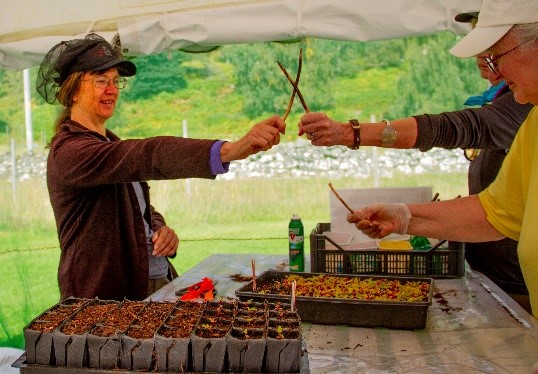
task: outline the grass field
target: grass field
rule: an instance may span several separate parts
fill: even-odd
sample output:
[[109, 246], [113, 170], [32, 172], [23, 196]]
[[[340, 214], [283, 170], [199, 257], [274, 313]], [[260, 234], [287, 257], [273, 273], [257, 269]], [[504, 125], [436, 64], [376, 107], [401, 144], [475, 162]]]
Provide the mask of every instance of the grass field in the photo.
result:
[[[287, 254], [287, 226], [292, 213], [301, 214], [307, 234], [320, 222], [329, 222], [329, 190], [327, 185], [330, 181], [338, 188], [360, 188], [373, 187], [373, 180], [348, 178], [335, 180], [317, 179], [275, 179], [217, 180], [162, 181], [152, 183], [152, 203], [167, 218], [167, 223], [179, 233], [181, 241], [179, 255], [172, 261], [179, 272], [183, 272], [213, 253], [262, 253]], [[54, 222], [45, 185], [42, 181], [26, 181], [18, 185], [16, 200], [12, 197], [9, 183], [1, 181], [0, 203], [4, 208], [0, 213], [0, 260], [2, 264], [0, 296], [0, 345], [23, 348], [24, 344], [22, 333], [23, 327], [38, 314], [58, 301], [59, 295], [56, 278], [59, 254]], [[403, 175], [380, 181], [380, 187], [430, 186], [444, 198], [466, 193], [466, 176], [462, 174], [430, 174], [426, 175]], [[308, 237], [305, 246], [309, 248]]]
[[[298, 213], [302, 218], [307, 233], [319, 222], [329, 222], [329, 190], [326, 183], [331, 182], [338, 188], [375, 187], [372, 179], [347, 178], [341, 179], [312, 178], [308, 179], [266, 179], [152, 182], [152, 203], [166, 218], [168, 224], [178, 232], [181, 240], [179, 254], [173, 261], [179, 272], [183, 272], [213, 253], [223, 252], [244, 253], [287, 253], [287, 226], [292, 213]], [[44, 181], [26, 181], [17, 183], [17, 194], [13, 197], [11, 184], [3, 178], [0, 182], [0, 283], [0, 346], [24, 347], [22, 328], [35, 316], [58, 301], [59, 295], [56, 278], [59, 254], [55, 225]], [[211, 76], [207, 79], [191, 79], [186, 89], [173, 93], [162, 93], [148, 100], [121, 103], [111, 127], [122, 138], [143, 137], [157, 135], [180, 135], [182, 118], [188, 121], [190, 137], [235, 139], [258, 119], [249, 119], [242, 111], [243, 99], [240, 93], [232, 89], [234, 73], [229, 65], [215, 58], [211, 66]], [[356, 118], [364, 122], [374, 115], [380, 118], [402, 95], [395, 87], [401, 71], [394, 68], [365, 69], [355, 77], [344, 77], [334, 82], [335, 106], [326, 112], [337, 119]], [[395, 175], [392, 179], [380, 179], [379, 187], [431, 186], [444, 199], [466, 194], [467, 179], [465, 174], [426, 174], [420, 175]], [[9, 133], [0, 132], [0, 154], [9, 154], [9, 140], [15, 140], [19, 151], [25, 148], [24, 106], [14, 93], [0, 98], [0, 111], [11, 128]], [[58, 107], [41, 104], [32, 107], [35, 138], [49, 139], [51, 125], [58, 113]], [[288, 128], [281, 142], [295, 141], [297, 137], [297, 122], [302, 112], [292, 112], [287, 122]], [[20, 80], [19, 74], [9, 74], [11, 80]], [[283, 113], [286, 102], [276, 112]], [[482, 92], [480, 84], [475, 92]], [[485, 85], [481, 78], [478, 83]]]

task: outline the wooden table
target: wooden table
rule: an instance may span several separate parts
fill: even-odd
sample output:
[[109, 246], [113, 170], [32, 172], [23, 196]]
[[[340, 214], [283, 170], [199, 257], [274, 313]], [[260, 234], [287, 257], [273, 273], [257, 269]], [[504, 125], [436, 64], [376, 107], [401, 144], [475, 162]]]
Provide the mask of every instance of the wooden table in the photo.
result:
[[[310, 373], [356, 373], [361, 371], [376, 373], [530, 373], [534, 363], [538, 362], [538, 322], [484, 275], [468, 270], [464, 278], [454, 279], [435, 279], [434, 284], [434, 302], [429, 308], [426, 329], [414, 331], [351, 327], [339, 325], [319, 325], [303, 322], [302, 326]], [[176, 300], [175, 291], [200, 281], [205, 276], [217, 281], [217, 297], [235, 298], [235, 291], [246, 283], [236, 282], [229, 277], [235, 274], [251, 276], [251, 259], [256, 259], [256, 273], [278, 268], [279, 263], [288, 261], [286, 256], [251, 254], [216, 254], [209, 257], [151, 296], [152, 300]]]

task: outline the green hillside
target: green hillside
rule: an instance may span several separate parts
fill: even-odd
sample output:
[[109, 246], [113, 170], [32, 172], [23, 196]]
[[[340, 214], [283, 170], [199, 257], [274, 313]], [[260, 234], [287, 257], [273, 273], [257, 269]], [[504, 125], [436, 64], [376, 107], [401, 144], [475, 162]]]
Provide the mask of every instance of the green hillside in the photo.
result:
[[[341, 120], [356, 117], [363, 121], [369, 120], [371, 115], [393, 118], [431, 111], [455, 110], [461, 108], [461, 103], [468, 96], [484, 90], [488, 84], [477, 75], [474, 59], [457, 59], [448, 54], [447, 49], [454, 44], [457, 37], [449, 33], [441, 33], [433, 36], [363, 43], [308, 39], [302, 42], [289, 44], [267, 43], [248, 45], [228, 45], [209, 53], [191, 54], [181, 52], [133, 58], [138, 67], [138, 75], [130, 79], [115, 113], [108, 126], [124, 138], [182, 134], [182, 120], [188, 120], [189, 137], [232, 138], [243, 133], [255, 121], [273, 114], [284, 114], [291, 88], [275, 62], [281, 61], [294, 76], [300, 47], [304, 49], [304, 56], [300, 87], [312, 111], [325, 111]], [[0, 70], [0, 139], [6, 139], [6, 130], [18, 142], [24, 140], [24, 112], [22, 72]], [[59, 107], [46, 104], [33, 90], [32, 109], [34, 139], [38, 142], [48, 139]], [[294, 128], [302, 111], [297, 99], [288, 121], [289, 129], [285, 139], [293, 140], [295, 132]], [[32, 85], [38, 68], [31, 68]]]

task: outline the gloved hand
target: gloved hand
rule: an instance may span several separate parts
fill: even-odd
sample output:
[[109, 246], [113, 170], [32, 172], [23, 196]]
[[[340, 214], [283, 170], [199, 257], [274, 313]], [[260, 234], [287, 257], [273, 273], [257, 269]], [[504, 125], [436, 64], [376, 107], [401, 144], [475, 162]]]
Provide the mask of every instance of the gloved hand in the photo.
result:
[[381, 203], [368, 206], [353, 213], [348, 214], [347, 219], [349, 223], [354, 223], [357, 228], [370, 238], [379, 239], [384, 237], [392, 233], [406, 234], [407, 232], [411, 216], [408, 206], [402, 203]]

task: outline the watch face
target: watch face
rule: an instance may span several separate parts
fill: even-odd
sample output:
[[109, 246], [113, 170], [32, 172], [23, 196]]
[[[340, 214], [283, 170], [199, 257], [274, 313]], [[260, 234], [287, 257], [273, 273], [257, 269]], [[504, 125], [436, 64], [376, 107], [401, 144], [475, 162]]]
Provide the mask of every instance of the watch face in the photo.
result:
[[383, 130], [382, 133], [382, 146], [385, 147], [390, 147], [394, 145], [396, 143], [397, 139], [397, 133], [395, 129], [389, 124], [391, 123], [386, 122], [387, 124]]

